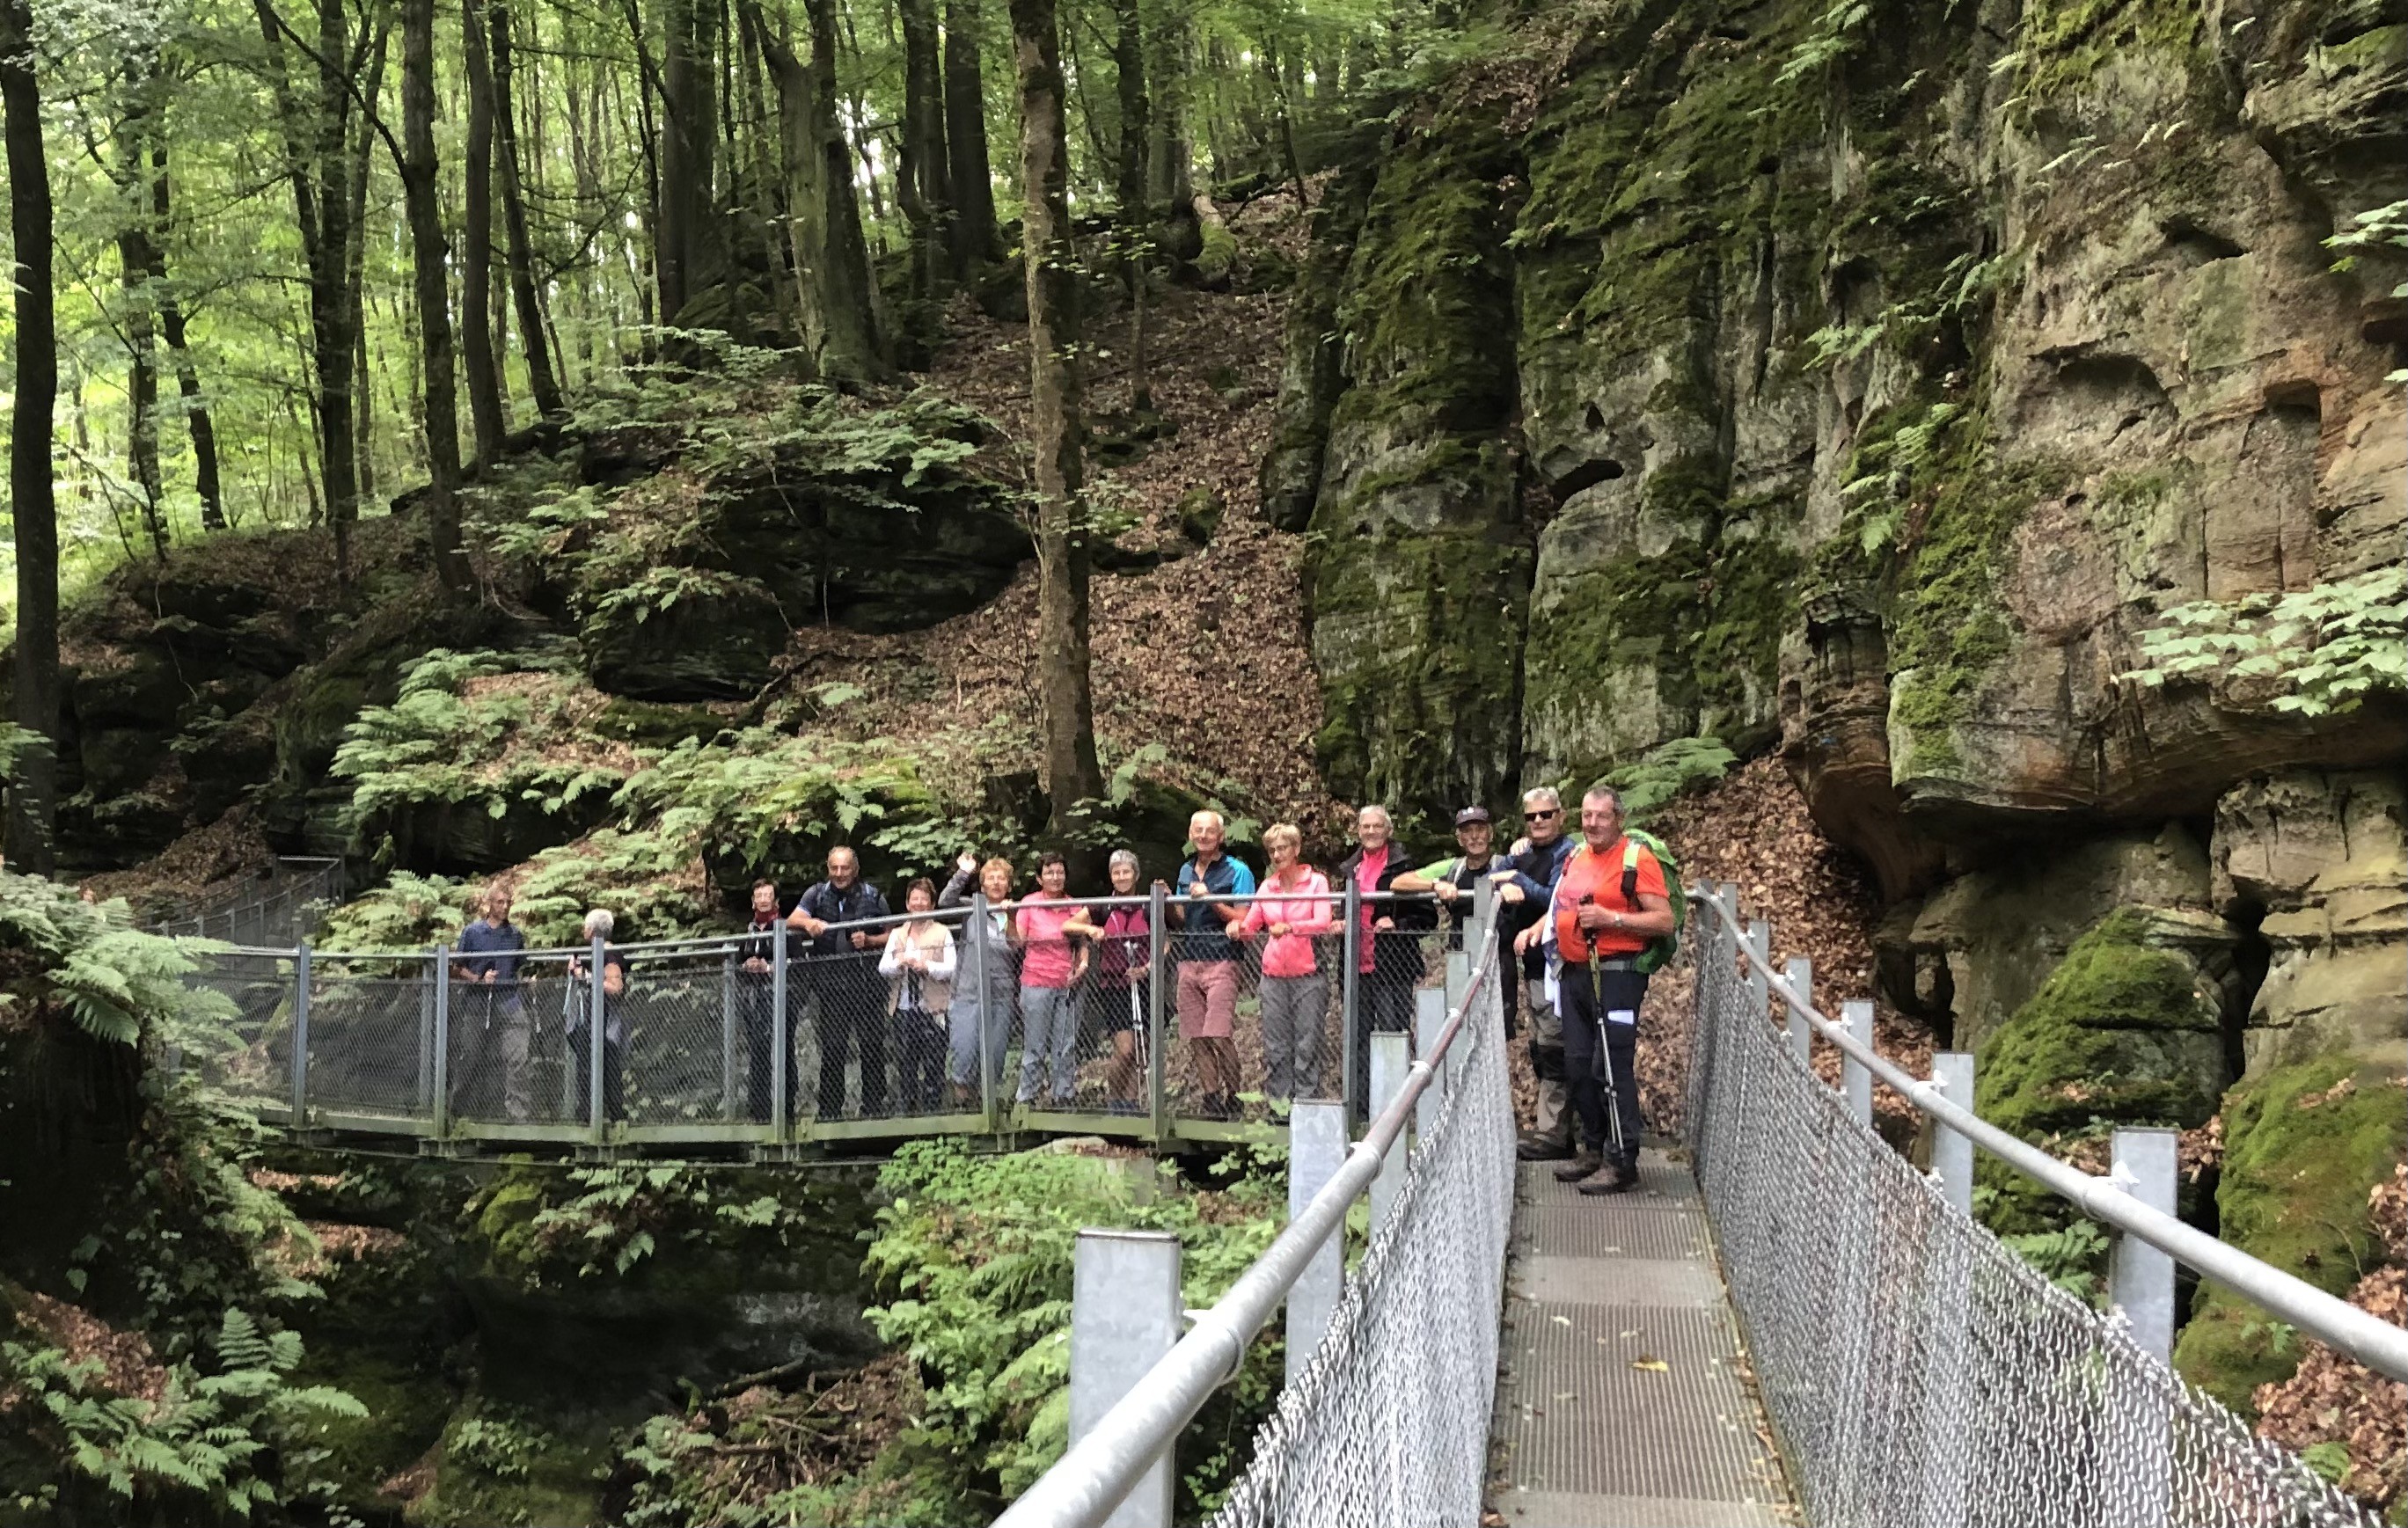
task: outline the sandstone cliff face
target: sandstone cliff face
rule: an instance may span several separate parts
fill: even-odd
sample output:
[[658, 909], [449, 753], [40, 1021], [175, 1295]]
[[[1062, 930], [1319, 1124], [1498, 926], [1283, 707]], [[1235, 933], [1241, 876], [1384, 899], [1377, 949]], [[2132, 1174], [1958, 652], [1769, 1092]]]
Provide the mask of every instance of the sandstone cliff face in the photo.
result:
[[[2175, 607], [2319, 589], [2401, 563], [2408, 518], [2408, 339], [2399, 250], [2340, 273], [2327, 237], [2408, 193], [2408, 7], [2396, 0], [2037, 0], [1829, 8], [1808, 0], [1652, 4], [1552, 8], [1470, 36], [1459, 63], [1400, 107], [1368, 187], [1329, 211], [1319, 298], [1297, 305], [1298, 337], [1336, 336], [1287, 373], [1280, 507], [1319, 534], [1312, 581], [1333, 786], [1429, 813], [1540, 781], [1584, 781], [1670, 738], [1712, 733], [1744, 750], [1779, 746], [1826, 831], [1866, 856], [1895, 907], [1881, 963], [1888, 993], [1971, 1050], [2084, 1008], [2041, 989], [2075, 944], [2122, 908], [2138, 947], [2180, 962], [2222, 1031], [2159, 1057], [2185, 1106], [2322, 1057], [2379, 1081], [2408, 1062], [2399, 763], [2408, 756], [2408, 705], [2395, 689], [2342, 716], [2285, 709], [2285, 679], [2227, 671], [2149, 688], [2124, 679]], [[2371, 1158], [2401, 1152], [2397, 1093]]]

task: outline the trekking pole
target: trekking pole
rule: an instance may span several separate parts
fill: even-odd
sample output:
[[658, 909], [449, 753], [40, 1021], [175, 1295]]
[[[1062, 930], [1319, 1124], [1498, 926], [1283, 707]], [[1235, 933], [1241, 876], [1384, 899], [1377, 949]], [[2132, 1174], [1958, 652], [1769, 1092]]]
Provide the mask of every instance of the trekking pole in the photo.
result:
[[[1602, 1072], [1610, 1133], [1618, 1158], [1627, 1156], [1627, 1147], [1623, 1135], [1618, 1107], [1618, 1082], [1611, 1059], [1609, 1024], [1602, 1002], [1602, 959], [1592, 937], [1588, 942], [1587, 964], [1592, 984], [1593, 1010], [1596, 1016], [1598, 1069]], [[1595, 897], [1593, 893], [1583, 895], [1582, 906], [1594, 905]]]

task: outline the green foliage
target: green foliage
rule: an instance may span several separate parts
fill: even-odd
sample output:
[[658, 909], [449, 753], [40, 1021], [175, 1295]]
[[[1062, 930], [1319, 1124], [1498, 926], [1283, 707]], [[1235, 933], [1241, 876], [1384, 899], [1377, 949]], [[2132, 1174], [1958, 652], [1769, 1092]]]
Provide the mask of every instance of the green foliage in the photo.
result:
[[2395, 563], [2349, 578], [2291, 593], [2258, 594], [2229, 602], [2200, 601], [2166, 611], [2163, 624], [2139, 634], [2145, 666], [2117, 675], [2118, 679], [2155, 690], [2172, 680], [2267, 679], [2284, 688], [2269, 702], [2274, 709], [2314, 718], [2356, 710], [2370, 694], [2408, 689], [2408, 568]]
[[2086, 1303], [2096, 1303], [2103, 1289], [2102, 1272], [2108, 1249], [2108, 1238], [2097, 1224], [2086, 1219], [2075, 1219], [2058, 1230], [2002, 1236], [2001, 1243], [2023, 1257], [2054, 1284]]
[[[869, 1313], [882, 1336], [904, 1348], [918, 1364], [928, 1393], [917, 1432], [962, 1473], [961, 1490], [1014, 1495], [1056, 1458], [1067, 1443], [1068, 1345], [1072, 1254], [1080, 1226], [1108, 1223], [1172, 1232], [1182, 1241], [1182, 1298], [1189, 1307], [1210, 1306], [1271, 1242], [1283, 1221], [1283, 1192], [1276, 1174], [1248, 1174], [1217, 1194], [1182, 1192], [1164, 1168], [1047, 1150], [995, 1157], [974, 1156], [952, 1141], [931, 1141], [904, 1147], [882, 1177], [894, 1201], [882, 1211], [866, 1265], [896, 1297]], [[1226, 1418], [1188, 1443], [1207, 1449], [1187, 1482], [1191, 1494], [1212, 1500], [1242, 1461], [1230, 1440], [1252, 1431]], [[1265, 1344], [1249, 1352], [1239, 1383], [1238, 1410], [1252, 1415], [1268, 1404], [1278, 1349]], [[1152, 1182], [1127, 1174], [1159, 1173]]]
[[194, 992], [182, 979], [195, 964], [176, 941], [132, 929], [125, 903], [85, 904], [67, 888], [43, 878], [0, 872], [0, 949], [24, 950], [40, 964], [41, 977], [30, 992], [22, 987], [0, 991], [0, 1004], [51, 1004], [90, 1035], [118, 1044], [134, 1045], [149, 1024], [167, 1031], [167, 1038], [209, 1049], [219, 1037], [210, 1021], [231, 1016], [231, 1005], [221, 994]]
[[452, 1425], [443, 1444], [445, 1459], [460, 1463], [499, 1478], [525, 1478], [552, 1445], [552, 1439], [525, 1414], [489, 1402]]
[[1649, 751], [1643, 758], [1608, 772], [1603, 780], [1618, 792], [1628, 821], [1639, 823], [1679, 796], [1709, 788], [1724, 777], [1738, 757], [1715, 736], [1674, 738]]
[[363, 951], [421, 950], [437, 942], [452, 940], [477, 915], [481, 885], [471, 880], [395, 871], [380, 886], [329, 913], [319, 942], [326, 949]]
[[631, 818], [651, 818], [663, 835], [707, 853], [732, 855], [751, 864], [761, 861], [780, 838], [866, 837], [876, 843], [882, 824], [925, 813], [932, 803], [910, 757], [882, 739], [858, 745], [815, 736], [792, 736], [754, 728], [711, 744], [690, 739], [658, 757], [621, 791], [616, 805]]
[[807, 1206], [767, 1191], [758, 1180], [679, 1161], [579, 1167], [561, 1175], [520, 1165], [491, 1181], [464, 1210], [494, 1272], [531, 1291], [600, 1278], [624, 1278], [664, 1249], [688, 1255], [714, 1241], [756, 1233], [771, 1244], [810, 1229]]
[[0, 1362], [32, 1424], [74, 1474], [100, 1483], [115, 1495], [158, 1515], [179, 1502], [246, 1518], [289, 1500], [289, 1490], [277, 1470], [279, 1449], [300, 1453], [308, 1426], [322, 1420], [365, 1416], [359, 1402], [338, 1389], [293, 1385], [288, 1378], [303, 1358], [301, 1339], [293, 1331], [266, 1331], [245, 1310], [226, 1309], [216, 1333], [217, 1364], [205, 1375], [189, 1360], [170, 1366], [161, 1396], [155, 1401], [116, 1394], [103, 1385], [100, 1361], [71, 1362], [54, 1347], [21, 1342], [0, 1343]]
[[1855, 50], [1858, 41], [1858, 30], [1871, 11], [1866, 0], [1838, 0], [1823, 15], [1813, 33], [1794, 49], [1776, 79], [1784, 86], [1812, 75], [1819, 75]]
[[[577, 742], [580, 715], [575, 703], [591, 693], [573, 676], [574, 653], [562, 650], [508, 655], [437, 649], [410, 664], [393, 705], [366, 707], [346, 729], [332, 772], [356, 782], [346, 820], [355, 833], [410, 807], [428, 804], [465, 805], [498, 819], [522, 803], [548, 816], [567, 812], [585, 797], [614, 791], [626, 777], [618, 769], [576, 759], [548, 757], [545, 747]], [[520, 682], [469, 694], [471, 681], [505, 675]]]

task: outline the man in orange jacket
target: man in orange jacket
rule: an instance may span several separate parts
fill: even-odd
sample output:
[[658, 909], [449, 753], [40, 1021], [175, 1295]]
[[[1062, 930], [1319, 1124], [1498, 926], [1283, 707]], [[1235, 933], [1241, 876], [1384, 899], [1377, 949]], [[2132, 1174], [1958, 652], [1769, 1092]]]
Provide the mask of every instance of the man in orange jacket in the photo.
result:
[[[1580, 809], [1584, 844], [1565, 862], [1548, 908], [1561, 962], [1560, 1007], [1570, 1096], [1586, 1145], [1581, 1155], [1555, 1169], [1556, 1176], [1589, 1195], [1623, 1192], [1638, 1186], [1638, 1150], [1641, 1128], [1635, 1072], [1637, 1021], [1649, 979], [1635, 961], [1651, 940], [1676, 932], [1663, 866], [1644, 846], [1625, 837], [1623, 807], [1616, 792], [1602, 784], [1586, 792]], [[1600, 1044], [1612, 1082], [1613, 1122], [1609, 1130], [1604, 1081], [1599, 1073]]]

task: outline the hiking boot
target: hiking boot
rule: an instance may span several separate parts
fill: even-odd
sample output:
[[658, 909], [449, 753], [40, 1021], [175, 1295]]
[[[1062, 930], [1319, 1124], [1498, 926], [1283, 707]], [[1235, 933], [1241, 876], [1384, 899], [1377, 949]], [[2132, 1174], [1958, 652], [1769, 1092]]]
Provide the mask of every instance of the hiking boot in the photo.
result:
[[1617, 1163], [1604, 1166], [1591, 1178], [1575, 1184], [1576, 1192], [1585, 1196], [1597, 1196], [1627, 1192], [1636, 1189], [1640, 1181], [1637, 1168]]
[[1591, 1151], [1584, 1151], [1554, 1169], [1554, 1176], [1560, 1182], [1573, 1183], [1585, 1178], [1598, 1172], [1604, 1164], [1601, 1154]]
[[1525, 1131], [1517, 1140], [1515, 1151], [1519, 1160], [1533, 1162], [1566, 1161], [1575, 1156], [1573, 1145], [1568, 1137], [1550, 1137]]

